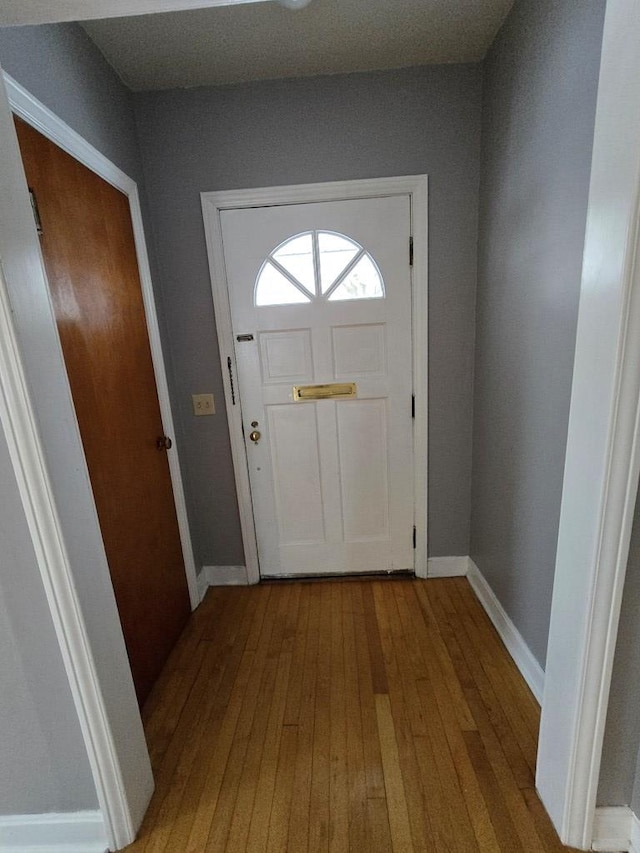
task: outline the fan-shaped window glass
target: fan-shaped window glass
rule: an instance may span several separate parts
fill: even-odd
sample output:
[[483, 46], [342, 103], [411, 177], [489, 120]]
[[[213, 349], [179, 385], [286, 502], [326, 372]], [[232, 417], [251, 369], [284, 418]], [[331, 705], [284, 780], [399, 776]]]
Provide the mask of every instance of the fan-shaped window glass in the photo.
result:
[[356, 263], [329, 296], [329, 300], [345, 300], [383, 297], [382, 281], [378, 270], [369, 255], [365, 254]]
[[319, 300], [343, 301], [348, 300], [385, 298], [384, 284], [379, 270], [371, 255], [360, 245], [345, 235], [327, 231], [312, 231], [295, 235], [278, 246], [265, 261], [258, 275], [255, 290], [255, 305], [260, 306], [298, 304]]
[[313, 247], [312, 233], [300, 235], [284, 243], [272, 254], [272, 258], [288, 272], [313, 295], [315, 289], [314, 276]]
[[349, 239], [337, 234], [326, 232], [319, 232], [318, 237], [321, 287], [322, 293], [326, 293], [362, 248]]
[[256, 290], [256, 305], [274, 305], [297, 304], [311, 301], [309, 297], [271, 263], [266, 261], [260, 273]]

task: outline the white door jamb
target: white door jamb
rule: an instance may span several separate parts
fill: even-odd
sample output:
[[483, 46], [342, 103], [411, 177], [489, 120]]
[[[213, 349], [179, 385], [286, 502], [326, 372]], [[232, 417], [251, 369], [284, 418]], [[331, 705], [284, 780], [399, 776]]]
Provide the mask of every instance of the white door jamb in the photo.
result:
[[250, 207], [358, 199], [394, 195], [409, 195], [411, 208], [411, 227], [413, 238], [412, 296], [413, 354], [413, 384], [415, 400], [414, 437], [414, 523], [416, 527], [415, 572], [418, 577], [427, 577], [427, 425], [428, 375], [427, 371], [428, 235], [427, 203], [428, 179], [425, 175], [272, 187], [216, 192], [203, 192], [201, 196], [217, 330], [225, 393], [225, 398], [248, 579], [249, 583], [259, 583], [260, 575], [253, 511], [237, 381], [231, 314], [224, 260], [220, 214], [222, 210]]
[[604, 731], [631, 527], [636, 499], [640, 458], [638, 443], [640, 410], [640, 247], [638, 243], [640, 192], [640, 57], [637, 47], [640, 30], [640, 3], [636, 0], [608, 0], [605, 18], [574, 369], [559, 534], [538, 755], [537, 788], [564, 844], [590, 850]]

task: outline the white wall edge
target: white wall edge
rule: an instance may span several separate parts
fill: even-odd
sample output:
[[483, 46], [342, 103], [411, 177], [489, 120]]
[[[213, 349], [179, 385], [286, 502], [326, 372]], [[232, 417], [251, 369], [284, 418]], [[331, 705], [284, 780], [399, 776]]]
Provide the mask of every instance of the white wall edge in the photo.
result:
[[[5, 72], [3, 78], [12, 111], [88, 168], [127, 196], [129, 200], [146, 321], [163, 427], [166, 434], [175, 437], [175, 430], [162, 347], [137, 184], [121, 170]], [[192, 610], [199, 604], [196, 570], [188, 519], [178, 449], [174, 442], [174, 447], [167, 453], [186, 576]]]
[[632, 520], [638, 486], [640, 393], [640, 272], [637, 267], [640, 188], [640, 114], [635, 107], [640, 98], [640, 5], [637, 0], [607, 0], [597, 100], [574, 365], [559, 528], [536, 777], [537, 790], [564, 844], [586, 850], [591, 844], [607, 709]]
[[110, 842], [122, 841], [124, 845], [135, 838], [112, 730], [109, 724], [95, 664], [74, 583], [50, 480], [41, 448], [34, 414], [30, 399], [12, 319], [11, 309], [3, 274], [0, 266], [0, 419], [6, 435], [8, 446], [56, 633], [94, 777], [99, 802], [107, 823]]
[[468, 575], [469, 561], [469, 556], [448, 556], [444, 557], [429, 557], [427, 563], [427, 578], [440, 578], [464, 576]]
[[[412, 276], [413, 374], [415, 405], [414, 434], [414, 523], [416, 527], [416, 546], [414, 558], [415, 575], [423, 578], [427, 575], [428, 456], [428, 175], [406, 176], [317, 183], [201, 193], [201, 199], [226, 406], [248, 582], [259, 583], [260, 573], [245, 443], [243, 435], [240, 405], [234, 403], [234, 396], [237, 400], [237, 372], [219, 212], [225, 209], [377, 197], [405, 194], [410, 197], [414, 253]], [[235, 396], [231, 387], [232, 379], [236, 386]]]
[[468, 580], [480, 602], [483, 606], [508, 651], [537, 701], [541, 704], [544, 690], [545, 673], [520, 633], [504, 609], [478, 567], [472, 559], [468, 557]]
[[596, 809], [593, 824], [593, 836], [591, 849], [603, 853], [626, 853], [631, 850], [631, 837], [633, 814], [629, 807], [601, 807]]
[[0, 816], [0, 853], [107, 853], [108, 843], [103, 817], [99, 811], [84, 811], [72, 813], [49, 813], [45, 814]]

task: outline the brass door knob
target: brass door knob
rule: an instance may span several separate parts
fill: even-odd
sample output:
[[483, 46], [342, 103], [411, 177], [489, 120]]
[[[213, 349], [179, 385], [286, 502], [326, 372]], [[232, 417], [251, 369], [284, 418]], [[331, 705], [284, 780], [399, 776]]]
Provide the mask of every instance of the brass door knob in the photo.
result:
[[261, 437], [261, 433], [257, 430], [253, 430], [249, 435], [250, 440], [257, 444], [257, 443]]

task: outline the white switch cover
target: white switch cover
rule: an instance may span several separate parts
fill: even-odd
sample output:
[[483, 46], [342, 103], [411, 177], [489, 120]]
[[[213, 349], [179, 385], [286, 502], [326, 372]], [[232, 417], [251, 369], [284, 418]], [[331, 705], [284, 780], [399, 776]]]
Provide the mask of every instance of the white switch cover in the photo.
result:
[[194, 415], [199, 416], [215, 414], [214, 395], [212, 394], [194, 394], [192, 397]]

